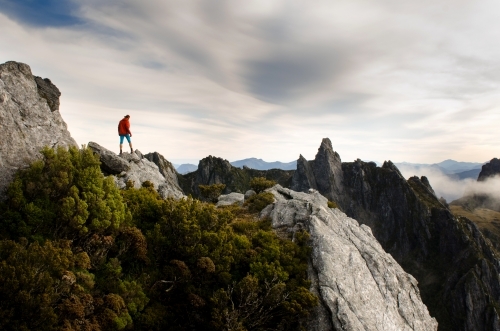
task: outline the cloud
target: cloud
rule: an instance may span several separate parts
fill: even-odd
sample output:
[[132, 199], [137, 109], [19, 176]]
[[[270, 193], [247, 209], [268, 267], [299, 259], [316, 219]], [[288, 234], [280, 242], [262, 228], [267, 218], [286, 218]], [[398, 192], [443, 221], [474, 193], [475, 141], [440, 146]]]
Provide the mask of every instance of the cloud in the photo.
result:
[[133, 113], [132, 127], [142, 134], [134, 136], [145, 152], [155, 150], [175, 158], [201, 158], [210, 154], [234, 160], [249, 157], [289, 161], [301, 154], [313, 156], [322, 138], [330, 137], [336, 150], [347, 160], [354, 159], [436, 162], [446, 158], [474, 161], [494, 158], [500, 134], [496, 124], [500, 118], [500, 44], [496, 43], [500, 33], [500, 23], [495, 16], [500, 4], [491, 0], [427, 1], [416, 2], [355, 0], [347, 2], [316, 1], [309, 3], [294, 0], [222, 1], [191, 0], [185, 1], [134, 0], [114, 1], [41, 1], [31, 8], [28, 1], [0, 0], [0, 44], [0, 61], [15, 60], [28, 63], [36, 75], [50, 78], [63, 92], [61, 111], [77, 141], [83, 144], [98, 137], [108, 149], [116, 145], [115, 124], [125, 113]]
[[495, 200], [500, 200], [500, 176], [492, 177], [484, 181], [479, 182], [475, 179], [468, 178], [460, 180], [449, 176], [444, 173], [437, 167], [422, 167], [411, 165], [399, 165], [398, 168], [405, 178], [408, 178], [412, 176], [426, 176], [435, 192], [437, 197], [444, 197], [449, 202], [456, 200], [465, 196], [470, 196], [476, 194], [483, 195], [487, 195], [491, 197]]
[[500, 176], [494, 176], [496, 177], [491, 177], [484, 181], [471, 183], [471, 185], [467, 186], [465, 190], [465, 195], [469, 196], [472, 195], [487, 195], [497, 201], [500, 201]]
[[443, 197], [448, 202], [461, 198], [469, 188], [476, 186], [476, 180], [468, 178], [460, 180], [450, 177], [437, 168], [423, 167], [417, 167], [410, 165], [399, 165], [398, 168], [405, 178], [408, 178], [414, 176], [426, 176], [429, 180], [431, 186], [435, 192], [438, 198]]

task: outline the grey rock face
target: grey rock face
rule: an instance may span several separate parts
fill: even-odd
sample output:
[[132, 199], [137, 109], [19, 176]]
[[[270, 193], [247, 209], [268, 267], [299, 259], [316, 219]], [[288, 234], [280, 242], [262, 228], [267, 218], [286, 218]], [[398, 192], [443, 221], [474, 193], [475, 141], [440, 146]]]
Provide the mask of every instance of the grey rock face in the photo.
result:
[[316, 191], [309, 194], [296, 192], [277, 185], [268, 191], [275, 195], [276, 203], [265, 210], [272, 219], [272, 225], [277, 231], [293, 232], [305, 228], [311, 235], [310, 243], [313, 250], [309, 270], [309, 277], [312, 281], [313, 291], [320, 296], [321, 306], [317, 308], [310, 321], [308, 330], [313, 331], [340, 330], [437, 330], [437, 321], [431, 318], [426, 307], [421, 301], [417, 281], [410, 275], [406, 273], [390, 255], [386, 253], [374, 237], [369, 227], [365, 225], [359, 226], [357, 221], [348, 217], [338, 209], [327, 208], [327, 199]]
[[[78, 146], [67, 130], [67, 126], [58, 110], [59, 106], [59, 91], [49, 80], [41, 80], [45, 87], [39, 87], [28, 65], [11, 61], [0, 65], [0, 124], [2, 135], [0, 142], [0, 198], [5, 189], [11, 181], [16, 170], [27, 165], [40, 157], [39, 151], [45, 146], [52, 147], [63, 147]], [[40, 96], [51, 94], [47, 98]]]
[[129, 162], [123, 158], [120, 157], [114, 153], [94, 142], [89, 142], [87, 146], [93, 150], [93, 151], [99, 155], [101, 163], [101, 168], [104, 173], [114, 175], [119, 174], [123, 172], [127, 172], [130, 169]]
[[[339, 174], [338, 162], [334, 170], [314, 173], [312, 188], [316, 188], [330, 200], [335, 201], [342, 211], [362, 224], [368, 225], [386, 252], [390, 253], [401, 266], [418, 280], [423, 301], [427, 306], [432, 316], [436, 317], [440, 330], [500, 330], [500, 311], [491, 307], [500, 307], [500, 262], [492, 248], [472, 222], [465, 218], [455, 218], [447, 207], [439, 201], [426, 178], [412, 177], [406, 181], [395, 165], [391, 161], [384, 162], [382, 168], [356, 159], [355, 162], [341, 163], [342, 175], [341, 187], [326, 188], [318, 184], [318, 176], [324, 182]], [[294, 184], [304, 183], [306, 174], [298, 174]], [[310, 167], [314, 167], [315, 161], [308, 161]], [[332, 155], [324, 150], [321, 154]], [[301, 187], [301, 191], [306, 191], [307, 187]]]
[[498, 175], [500, 175], [500, 160], [497, 158], [493, 158], [491, 161], [483, 165], [480, 173], [478, 177], [478, 181], [484, 181], [489, 178]]
[[179, 185], [178, 177], [177, 176], [177, 172], [173, 164], [166, 159], [160, 154], [156, 152], [152, 153], [149, 153], [144, 156], [145, 158], [154, 163], [158, 166], [160, 172], [165, 178], [169, 186], [175, 187], [179, 190], [182, 191]]
[[89, 142], [88, 146], [96, 153], [100, 156], [101, 162], [101, 169], [104, 173], [116, 175], [115, 182], [119, 188], [125, 188], [128, 181], [132, 181], [135, 188], [140, 188], [145, 181], [150, 181], [154, 186], [163, 198], [171, 197], [177, 199], [183, 198], [184, 194], [176, 182], [176, 177], [172, 178], [170, 177], [166, 178], [161, 174], [157, 165], [145, 158], [141, 159], [136, 153], [124, 153], [117, 155], [94, 142]]
[[[297, 170], [293, 176], [291, 188], [297, 191], [306, 191], [311, 188], [318, 190], [330, 199], [337, 200], [343, 195], [343, 176], [342, 163], [339, 154], [334, 152], [331, 146], [331, 142], [328, 138], [324, 138], [314, 161], [307, 161], [301, 155], [297, 163]], [[326, 172], [329, 176], [325, 176]]]
[[219, 207], [220, 206], [226, 206], [231, 205], [236, 203], [241, 206], [243, 204], [244, 200], [244, 196], [242, 193], [232, 192], [230, 194], [224, 195], [219, 196], [218, 201], [216, 205]]

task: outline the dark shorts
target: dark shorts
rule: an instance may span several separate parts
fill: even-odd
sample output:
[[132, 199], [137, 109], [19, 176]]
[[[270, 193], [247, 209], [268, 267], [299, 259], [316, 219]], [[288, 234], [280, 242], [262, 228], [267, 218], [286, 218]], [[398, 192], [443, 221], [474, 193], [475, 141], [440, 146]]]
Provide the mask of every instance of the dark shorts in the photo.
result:
[[130, 134], [126, 134], [124, 135], [119, 135], [120, 137], [120, 144], [123, 144], [123, 141], [125, 137], [130, 144], [131, 142]]

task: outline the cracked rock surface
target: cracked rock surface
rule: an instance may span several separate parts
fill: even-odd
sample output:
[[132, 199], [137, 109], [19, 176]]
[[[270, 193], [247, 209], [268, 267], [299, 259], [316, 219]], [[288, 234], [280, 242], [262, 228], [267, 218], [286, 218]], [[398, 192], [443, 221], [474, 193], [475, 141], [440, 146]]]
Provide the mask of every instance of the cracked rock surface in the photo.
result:
[[[78, 146], [71, 136], [64, 121], [59, 112], [59, 100], [60, 92], [52, 82], [33, 76], [30, 67], [25, 64], [12, 61], [0, 65], [0, 124], [2, 135], [0, 142], [0, 199], [7, 186], [12, 180], [14, 174], [19, 168], [27, 166], [41, 156], [39, 152], [44, 146], [53, 147], [63, 146], [61, 147]], [[39, 85], [35, 79], [39, 81]]]
[[404, 271], [392, 257], [385, 252], [373, 235], [369, 227], [365, 225], [360, 226], [356, 220], [348, 217], [338, 209], [330, 209], [327, 205], [327, 199], [316, 191], [309, 193], [296, 192], [277, 185], [269, 190], [275, 197], [276, 201], [271, 207], [266, 208], [261, 216], [271, 216], [273, 228], [281, 232], [293, 232], [305, 227], [311, 236], [310, 242], [313, 249], [309, 269], [309, 277], [312, 281], [312, 289], [320, 298], [320, 305], [312, 316], [308, 330], [313, 331], [340, 330], [437, 330], [437, 321], [430, 316], [426, 306], [422, 303], [416, 280]]

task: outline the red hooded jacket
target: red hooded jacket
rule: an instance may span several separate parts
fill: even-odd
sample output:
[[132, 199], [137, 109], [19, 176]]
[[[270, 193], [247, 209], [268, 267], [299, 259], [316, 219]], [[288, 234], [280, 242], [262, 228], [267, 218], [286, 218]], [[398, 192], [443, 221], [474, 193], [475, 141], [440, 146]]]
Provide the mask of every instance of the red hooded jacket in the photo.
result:
[[119, 135], [122, 135], [131, 134], [130, 128], [130, 124], [128, 118], [124, 118], [119, 122], [118, 127], [118, 131]]

